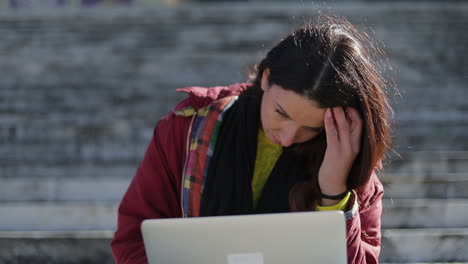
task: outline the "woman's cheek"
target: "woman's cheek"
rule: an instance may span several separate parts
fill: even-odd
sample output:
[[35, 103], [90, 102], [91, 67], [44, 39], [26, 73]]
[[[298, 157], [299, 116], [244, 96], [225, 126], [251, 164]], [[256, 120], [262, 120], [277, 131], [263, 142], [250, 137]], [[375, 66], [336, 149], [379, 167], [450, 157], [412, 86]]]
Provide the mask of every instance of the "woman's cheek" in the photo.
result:
[[301, 141], [304, 142], [311, 140], [317, 136], [318, 136], [319, 133], [317, 132], [305, 132], [304, 135], [301, 135]]

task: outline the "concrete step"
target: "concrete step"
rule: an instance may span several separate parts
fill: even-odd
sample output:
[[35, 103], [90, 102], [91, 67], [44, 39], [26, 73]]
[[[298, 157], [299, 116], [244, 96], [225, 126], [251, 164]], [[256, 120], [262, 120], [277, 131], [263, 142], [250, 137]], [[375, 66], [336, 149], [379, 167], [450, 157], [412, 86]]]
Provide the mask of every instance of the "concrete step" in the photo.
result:
[[0, 230], [84, 230], [115, 229], [117, 221], [118, 202], [8, 202], [0, 203], [0, 215], [2, 215], [0, 222]]
[[465, 245], [468, 245], [468, 228], [461, 229], [387, 229], [383, 231], [382, 250], [380, 260], [383, 262], [400, 263], [417, 262], [426, 262], [430, 263], [439, 262], [468, 262], [468, 252]]
[[429, 173], [468, 173], [468, 151], [409, 151], [399, 153], [399, 157], [395, 154], [390, 158], [390, 162], [387, 163], [385, 167], [385, 172], [398, 173], [424, 174]]
[[20, 164], [0, 164], [0, 179], [11, 179], [22, 178], [34, 180], [45, 179], [56, 179], [58, 180], [63, 179], [78, 178], [82, 179], [91, 178], [130, 178], [134, 175], [138, 165], [138, 161], [127, 162], [101, 163], [95, 160], [91, 163], [79, 162], [75, 160], [69, 163], [59, 163], [59, 162], [51, 164], [43, 163], [37, 165], [24, 163]]
[[408, 175], [396, 175], [381, 177], [381, 179], [384, 185], [385, 195], [386, 198], [468, 198], [468, 174], [448, 174], [437, 174], [439, 177], [428, 176], [427, 178], [419, 177], [412, 177]]
[[379, 173], [382, 182], [391, 182], [395, 181], [399, 182], [403, 181], [410, 182], [428, 180], [434, 181], [436, 180], [440, 181], [445, 180], [464, 180], [468, 179], [468, 172], [447, 172], [431, 171], [427, 171], [420, 173], [415, 173], [411, 171], [400, 171], [402, 172], [384, 170], [384, 171]]
[[[92, 178], [88, 177], [54, 178], [3, 178], [0, 187], [0, 202], [5, 201], [120, 201], [131, 181], [131, 176], [129, 177], [104, 177]], [[468, 198], [468, 173], [428, 173], [420, 175], [389, 173], [384, 173], [380, 177], [385, 187], [385, 198]]]
[[[0, 231], [0, 263], [113, 263], [109, 245], [113, 235], [111, 230], [98, 230], [96, 231], [16, 231], [12, 232]], [[383, 231], [382, 249], [380, 260], [384, 263], [428, 263], [468, 263], [468, 252], [465, 247], [468, 242], [468, 229], [388, 229]]]
[[382, 218], [382, 223], [385, 228], [468, 228], [468, 199], [384, 199], [383, 202], [384, 208]]
[[77, 142], [77, 139], [72, 139], [68, 142], [42, 142], [33, 144], [29, 143], [18, 143], [14, 142], [8, 143], [4, 143], [0, 152], [0, 164], [13, 165], [20, 165], [24, 164], [37, 166], [43, 164], [51, 165], [70, 164], [74, 162], [85, 163], [91, 163], [114, 164], [134, 162], [143, 155], [148, 140], [139, 143], [116, 138], [115, 140], [109, 140]]
[[[449, 113], [446, 111], [434, 111], [420, 110], [422, 111], [400, 112], [396, 113], [398, 125], [395, 130], [394, 147], [397, 151], [418, 150], [432, 151], [437, 150], [441, 151], [468, 150], [468, 135], [466, 132], [468, 128], [468, 124], [467, 120], [468, 114], [464, 111], [460, 111], [454, 110]], [[411, 117], [407, 118], [409, 114]]]
[[[0, 220], [0, 230], [86, 230], [115, 229], [117, 219], [118, 201], [109, 201], [99, 202], [91, 201], [69, 202], [52, 202], [6, 202], [0, 203], [0, 214], [2, 217]], [[384, 208], [382, 220], [384, 228], [463, 228], [468, 227], [468, 199], [383, 199]]]
[[114, 263], [110, 249], [110, 242], [113, 236], [113, 232], [108, 230], [101, 230], [97, 231], [71, 231], [67, 232], [63, 231], [54, 232], [50, 231], [20, 231], [10, 232], [0, 231], [0, 263], [9, 264], [25, 263], [34, 264], [51, 263], [49, 264], [62, 263], [80, 264], [85, 263], [98, 263], [109, 264]]
[[61, 178], [9, 178], [3, 179], [0, 188], [0, 202], [5, 201], [120, 201], [131, 181], [131, 178], [114, 177], [84, 178]]

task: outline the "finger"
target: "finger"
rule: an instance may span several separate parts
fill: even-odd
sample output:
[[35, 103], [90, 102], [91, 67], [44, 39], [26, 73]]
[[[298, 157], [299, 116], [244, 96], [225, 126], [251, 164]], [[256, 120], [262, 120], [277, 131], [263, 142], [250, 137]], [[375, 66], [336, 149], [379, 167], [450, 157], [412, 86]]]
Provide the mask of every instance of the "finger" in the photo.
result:
[[360, 147], [361, 143], [361, 138], [363, 126], [362, 128], [363, 121], [358, 111], [354, 108], [348, 108], [347, 110], [349, 117], [351, 121], [351, 141], [352, 147], [354, 152], [359, 152]]
[[362, 119], [358, 111], [354, 108], [348, 107], [346, 110], [347, 113], [350, 121], [351, 121], [351, 131], [353, 131], [357, 128], [361, 128], [362, 126]]
[[342, 107], [335, 107], [333, 108], [333, 112], [336, 122], [338, 132], [339, 141], [345, 144], [349, 144], [350, 140], [350, 125], [349, 121], [346, 118], [345, 113]]
[[325, 112], [324, 117], [325, 129], [327, 141], [327, 144], [334, 144], [338, 143], [338, 132], [335, 123], [333, 115], [331, 109], [327, 109]]

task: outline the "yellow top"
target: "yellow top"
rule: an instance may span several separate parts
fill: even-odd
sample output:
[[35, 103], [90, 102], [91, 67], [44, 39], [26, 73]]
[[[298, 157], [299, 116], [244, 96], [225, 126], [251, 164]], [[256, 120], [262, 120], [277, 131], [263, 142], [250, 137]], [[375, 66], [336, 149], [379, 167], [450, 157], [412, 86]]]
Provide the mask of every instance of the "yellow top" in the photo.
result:
[[257, 148], [257, 152], [254, 171], [252, 182], [252, 191], [254, 207], [256, 207], [262, 191], [265, 184], [275, 164], [282, 152], [282, 146], [274, 143], [268, 140], [263, 130], [259, 128]]
[[[275, 164], [282, 152], [282, 146], [274, 143], [269, 140], [262, 129], [259, 129], [258, 138], [257, 148], [257, 152], [254, 171], [252, 182], [252, 191], [254, 207], [256, 207], [264, 186]], [[347, 192], [349, 193], [339, 202], [336, 205], [327, 207], [323, 206], [316, 206], [316, 210], [320, 211], [341, 210], [345, 209], [351, 195], [351, 192]]]

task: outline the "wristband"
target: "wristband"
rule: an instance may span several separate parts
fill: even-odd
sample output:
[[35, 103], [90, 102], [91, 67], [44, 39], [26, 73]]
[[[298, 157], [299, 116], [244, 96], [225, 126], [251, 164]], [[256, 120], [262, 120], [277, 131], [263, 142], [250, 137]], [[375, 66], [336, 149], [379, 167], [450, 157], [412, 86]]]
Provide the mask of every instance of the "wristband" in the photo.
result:
[[321, 198], [332, 200], [341, 200], [348, 194], [348, 190], [346, 190], [346, 191], [340, 194], [331, 196], [329, 195], [327, 195], [323, 193], [321, 193]]

